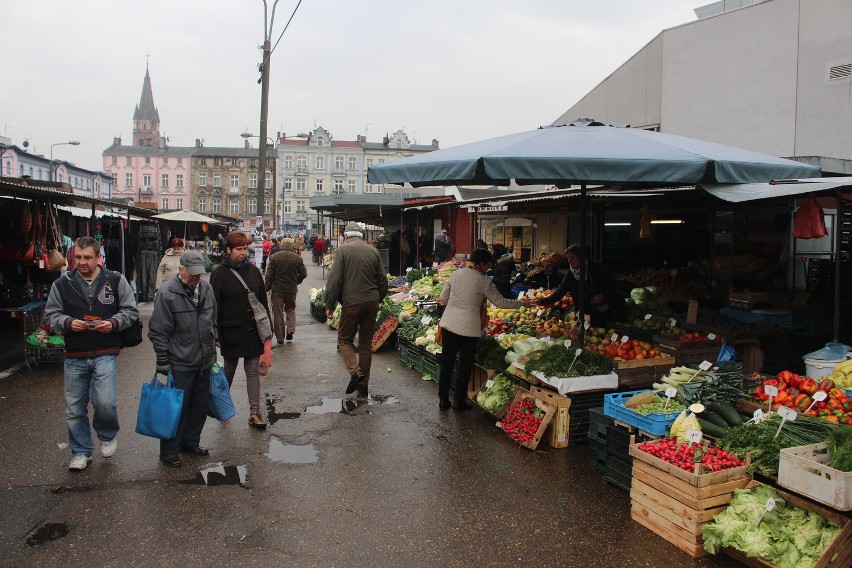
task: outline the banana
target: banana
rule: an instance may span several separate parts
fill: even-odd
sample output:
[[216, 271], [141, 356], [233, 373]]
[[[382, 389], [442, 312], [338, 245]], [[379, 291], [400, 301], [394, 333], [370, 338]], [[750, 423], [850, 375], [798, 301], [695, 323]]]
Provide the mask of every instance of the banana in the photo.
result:
[[843, 362], [835, 366], [834, 371], [839, 372], [846, 374], [852, 373], [852, 359]]

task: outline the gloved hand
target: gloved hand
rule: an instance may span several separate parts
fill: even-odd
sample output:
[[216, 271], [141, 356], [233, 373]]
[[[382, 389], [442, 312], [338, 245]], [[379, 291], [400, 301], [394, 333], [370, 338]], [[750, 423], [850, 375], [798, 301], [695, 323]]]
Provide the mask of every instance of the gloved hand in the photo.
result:
[[156, 373], [161, 374], [165, 376], [168, 376], [170, 372], [170, 365], [168, 361], [158, 360], [156, 363]]

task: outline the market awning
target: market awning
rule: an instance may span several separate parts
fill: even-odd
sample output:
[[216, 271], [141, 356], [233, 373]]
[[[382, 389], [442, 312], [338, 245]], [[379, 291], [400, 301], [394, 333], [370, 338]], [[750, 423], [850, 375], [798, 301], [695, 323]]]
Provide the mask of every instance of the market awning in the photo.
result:
[[[51, 182], [41, 182], [19, 178], [0, 177], [0, 194], [29, 199], [35, 199], [58, 204], [72, 205], [76, 202], [81, 202], [108, 207], [133, 214], [148, 219], [157, 212], [154, 210], [132, 206], [105, 199], [96, 198], [61, 190], [62, 184]], [[66, 188], [71, 187], [66, 184]]]
[[721, 184], [700, 184], [703, 189], [717, 198], [730, 202], [743, 202], [753, 200], [792, 196], [842, 188], [843, 187], [852, 187], [852, 177], [827, 177], [818, 178], [774, 180], [767, 183]]

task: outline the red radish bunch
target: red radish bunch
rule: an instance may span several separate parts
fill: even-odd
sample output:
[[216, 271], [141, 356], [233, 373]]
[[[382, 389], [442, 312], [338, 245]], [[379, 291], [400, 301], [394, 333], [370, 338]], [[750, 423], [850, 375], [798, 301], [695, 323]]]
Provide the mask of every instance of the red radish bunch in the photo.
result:
[[391, 316], [384, 320], [378, 329], [374, 333], [372, 340], [372, 346], [375, 346], [378, 342], [380, 340], [388, 334], [391, 329], [395, 328], [398, 322], [398, 318]]
[[715, 447], [706, 448], [683, 442], [679, 443], [675, 437], [645, 442], [639, 445], [638, 449], [650, 454], [680, 468], [690, 472], [694, 471], [696, 463], [701, 463], [706, 472], [714, 472], [745, 465], [746, 464], [731, 454]]
[[502, 428], [515, 440], [522, 444], [528, 444], [532, 441], [540, 426], [543, 418], [545, 414], [542, 410], [538, 409], [532, 399], [528, 398], [521, 398], [510, 406], [507, 415], [502, 422]]

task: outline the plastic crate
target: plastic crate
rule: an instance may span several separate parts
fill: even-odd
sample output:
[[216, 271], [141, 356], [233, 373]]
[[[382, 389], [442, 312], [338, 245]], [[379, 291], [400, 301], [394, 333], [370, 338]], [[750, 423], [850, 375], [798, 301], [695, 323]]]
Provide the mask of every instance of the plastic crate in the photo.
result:
[[831, 457], [827, 442], [782, 449], [780, 456], [778, 480], [779, 485], [840, 511], [852, 511], [852, 472], [844, 472], [824, 465]]
[[605, 459], [604, 480], [607, 482], [629, 493], [631, 489], [632, 479], [632, 460], [629, 456], [627, 460], [608, 453]]
[[629, 428], [615, 424], [613, 424], [607, 427], [606, 439], [605, 443], [607, 454], [616, 456], [622, 459], [631, 459], [629, 451], [631, 439], [633, 435], [635, 443], [641, 443], [654, 438], [639, 432], [632, 432]]
[[657, 414], [643, 415], [623, 406], [624, 402], [634, 395], [642, 391], [631, 391], [629, 392], [607, 394], [604, 398], [604, 411], [606, 415], [611, 417], [618, 421], [634, 426], [643, 431], [658, 436], [664, 435], [681, 412], [672, 412], [664, 414]]
[[570, 395], [571, 403], [569, 410], [569, 439], [571, 444], [585, 443], [589, 440], [590, 410], [602, 406], [605, 393], [582, 393]]
[[596, 441], [591, 437], [589, 440], [589, 446], [588, 461], [594, 465], [601, 473], [605, 473], [606, 465], [606, 446], [600, 442]]
[[607, 427], [613, 424], [613, 420], [604, 414], [603, 407], [589, 409], [589, 419], [588, 438], [590, 443], [596, 443], [605, 444], [607, 436]]
[[783, 310], [760, 310], [760, 309], [749, 311], [727, 308], [723, 308], [719, 310], [722, 315], [741, 322], [758, 324], [768, 326], [785, 328], [789, 328], [793, 326], [793, 317], [792, 312]]
[[312, 317], [316, 320], [321, 323], [325, 323], [327, 319], [325, 311], [325, 307], [320, 307], [316, 305], [312, 302], [309, 302], [309, 311]]

